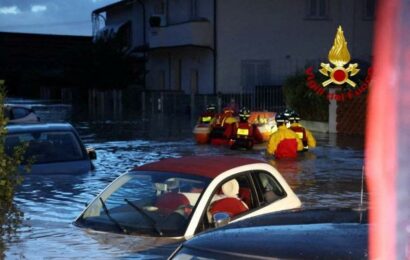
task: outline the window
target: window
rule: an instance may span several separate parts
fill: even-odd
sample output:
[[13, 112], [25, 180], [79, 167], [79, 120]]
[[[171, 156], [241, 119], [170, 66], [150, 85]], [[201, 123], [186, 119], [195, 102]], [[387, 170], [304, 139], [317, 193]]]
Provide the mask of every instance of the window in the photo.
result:
[[363, 0], [363, 19], [366, 20], [372, 20], [374, 19], [375, 9], [375, 0]]
[[16, 107], [12, 108], [11, 112], [12, 116], [11, 119], [18, 119], [22, 118], [26, 116], [30, 113], [30, 110], [26, 108], [20, 107]]
[[158, 0], [153, 2], [153, 8], [154, 6], [153, 10], [155, 15], [164, 15], [165, 13], [165, 1], [163, 0]]
[[308, 19], [327, 19], [328, 17], [328, 10], [329, 8], [328, 4], [328, 0], [306, 0], [306, 15]]
[[255, 92], [255, 87], [257, 86], [268, 85], [270, 82], [270, 62], [266, 60], [246, 60], [242, 62], [241, 66], [242, 82], [242, 91], [245, 93], [251, 93]]
[[258, 187], [258, 194], [259, 202], [262, 206], [263, 205], [269, 204], [284, 197], [286, 194], [282, 187], [280, 185], [273, 177], [271, 174], [264, 172], [258, 172], [254, 175], [255, 177], [255, 183]]
[[85, 156], [77, 138], [72, 132], [61, 132], [57, 131], [55, 132], [34, 132], [10, 134], [6, 138], [5, 143], [6, 153], [10, 155], [13, 151], [15, 146], [21, 143], [29, 143], [25, 154], [25, 160], [30, 159], [34, 160], [34, 164], [69, 161], [84, 160]]

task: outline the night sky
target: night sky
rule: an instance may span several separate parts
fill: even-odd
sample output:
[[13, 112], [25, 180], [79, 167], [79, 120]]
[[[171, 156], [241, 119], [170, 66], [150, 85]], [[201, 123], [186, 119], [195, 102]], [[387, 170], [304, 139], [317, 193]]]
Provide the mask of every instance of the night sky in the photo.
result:
[[119, 0], [0, 0], [0, 32], [10, 32], [33, 33], [48, 34], [71, 35], [81, 35], [90, 36], [92, 31], [91, 16], [91, 12], [96, 9], [115, 2], [119, 2]]

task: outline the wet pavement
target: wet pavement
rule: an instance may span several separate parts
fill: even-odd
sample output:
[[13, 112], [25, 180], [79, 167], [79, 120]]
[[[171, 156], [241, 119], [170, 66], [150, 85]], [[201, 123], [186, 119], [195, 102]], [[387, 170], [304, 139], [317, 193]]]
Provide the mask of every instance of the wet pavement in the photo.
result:
[[[81, 213], [87, 203], [115, 178], [134, 166], [164, 158], [188, 155], [222, 154], [227, 155], [239, 155], [267, 160], [277, 168], [295, 191], [306, 208], [323, 207], [359, 207], [361, 194], [363, 155], [363, 138], [355, 136], [339, 136], [322, 133], [314, 133], [317, 140], [318, 148], [302, 154], [297, 160], [276, 161], [265, 157], [263, 147], [249, 151], [234, 151], [227, 148], [207, 145], [196, 145], [191, 133], [194, 121], [185, 116], [166, 115], [162, 114], [149, 116], [134, 115], [120, 120], [86, 120], [71, 115], [63, 109], [62, 118], [73, 123], [87, 147], [93, 147], [97, 153], [96, 168], [93, 172], [77, 176], [26, 176], [22, 186], [16, 195], [15, 200], [20, 210], [24, 212], [24, 222], [13, 239], [5, 241], [8, 247], [5, 253], [7, 259], [64, 258], [102, 258], [106, 259], [134, 257], [150, 258], [160, 256], [163, 252], [159, 250], [152, 255], [138, 255], [135, 245], [143, 243], [150, 245], [156, 241], [117, 234], [109, 234], [84, 230], [72, 225], [72, 221]], [[55, 120], [54, 115], [47, 118], [48, 109], [43, 109], [42, 118], [51, 121]], [[367, 203], [367, 193], [364, 197], [365, 207]]]

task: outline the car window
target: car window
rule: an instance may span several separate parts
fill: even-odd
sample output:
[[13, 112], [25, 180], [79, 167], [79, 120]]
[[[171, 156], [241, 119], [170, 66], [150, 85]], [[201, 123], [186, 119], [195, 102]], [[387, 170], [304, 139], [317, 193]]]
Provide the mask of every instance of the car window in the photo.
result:
[[7, 154], [11, 154], [14, 148], [21, 143], [29, 143], [25, 155], [25, 159], [32, 159], [35, 165], [37, 163], [45, 163], [69, 161], [82, 160], [85, 158], [83, 151], [78, 139], [74, 133], [66, 131], [57, 131], [51, 132], [34, 132], [10, 134], [5, 138], [5, 149]]
[[255, 192], [248, 172], [243, 172], [245, 173], [238, 174], [221, 182], [214, 191], [202, 220], [199, 224], [196, 232], [200, 232], [214, 227], [213, 214], [220, 212], [228, 213], [232, 219], [245, 215], [258, 206], [257, 201], [255, 198]]
[[[208, 179], [194, 177], [181, 174], [153, 172], [149, 174], [143, 173], [129, 173], [119, 178], [102, 193], [99, 198], [92, 203], [83, 214], [79, 221], [86, 226], [113, 231], [118, 230], [118, 225], [134, 234], [147, 234], [155, 236], [181, 236], [184, 234], [190, 218], [203, 190], [209, 183]], [[111, 220], [114, 219], [116, 223]]]
[[260, 171], [262, 172], [257, 172], [253, 174], [255, 180], [255, 184], [257, 188], [259, 204], [264, 205], [271, 203], [284, 197], [286, 194], [284, 190], [276, 179], [270, 173], [264, 172]]
[[30, 113], [30, 110], [26, 108], [20, 107], [13, 107], [11, 111], [12, 117], [12, 119], [18, 119], [22, 118], [26, 116]]

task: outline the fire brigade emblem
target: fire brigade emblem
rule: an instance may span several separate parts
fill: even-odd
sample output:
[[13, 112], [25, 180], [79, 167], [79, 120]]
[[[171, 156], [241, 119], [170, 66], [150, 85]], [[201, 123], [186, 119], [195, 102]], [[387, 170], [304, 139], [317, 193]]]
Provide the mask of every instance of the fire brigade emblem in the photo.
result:
[[329, 78], [322, 83], [322, 86], [325, 87], [332, 83], [337, 85], [341, 85], [347, 83], [352, 87], [356, 87], [356, 83], [348, 78], [357, 74], [360, 70], [357, 63], [351, 64], [346, 68], [344, 67], [351, 59], [349, 51], [347, 47], [347, 43], [344, 37], [343, 31], [341, 26], [339, 26], [334, 40], [334, 43], [328, 54], [328, 60], [335, 66], [333, 67], [328, 63], [321, 63], [321, 69], [318, 71]]

